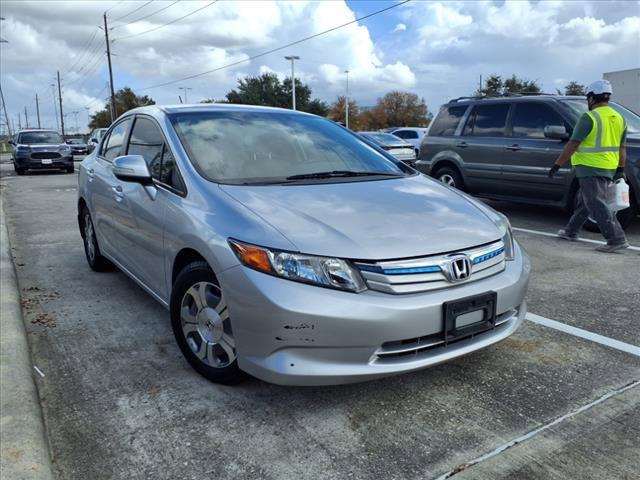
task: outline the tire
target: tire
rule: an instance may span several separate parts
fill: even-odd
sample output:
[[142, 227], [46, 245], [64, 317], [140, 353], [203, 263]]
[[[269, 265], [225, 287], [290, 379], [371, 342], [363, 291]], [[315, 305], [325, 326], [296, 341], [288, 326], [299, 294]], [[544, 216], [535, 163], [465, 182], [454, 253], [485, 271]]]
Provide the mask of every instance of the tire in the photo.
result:
[[85, 207], [84, 207], [81, 214], [81, 229], [86, 259], [91, 269], [97, 272], [113, 271], [115, 267], [108, 259], [101, 255], [97, 240], [95, 235], [95, 231], [89, 210]]
[[438, 168], [432, 176], [441, 182], [447, 185], [464, 191], [464, 184], [461, 176], [458, 170], [455, 167], [446, 166]]
[[69, 167], [66, 168], [66, 173], [71, 174], [75, 173], [75, 167], [73, 166]]
[[23, 168], [16, 166], [18, 165], [14, 163], [14, 169], [16, 173], [16, 174], [21, 176], [26, 174], [26, 170]]
[[[622, 228], [627, 229], [633, 222], [637, 214], [637, 211], [634, 206], [635, 204], [635, 200], [631, 194], [630, 197], [630, 202], [631, 206], [629, 208], [616, 212], [616, 216]], [[590, 219], [588, 219], [583, 226], [585, 230], [596, 233], [600, 232], [597, 223]], [[573, 211], [577, 207], [579, 188], [574, 195], [573, 204]]]
[[248, 376], [239, 369], [230, 318], [224, 295], [212, 270], [205, 261], [197, 261], [188, 265], [179, 273], [173, 286], [170, 305], [171, 322], [175, 338], [181, 351], [191, 366], [199, 373], [212, 382], [229, 385], [237, 384]]

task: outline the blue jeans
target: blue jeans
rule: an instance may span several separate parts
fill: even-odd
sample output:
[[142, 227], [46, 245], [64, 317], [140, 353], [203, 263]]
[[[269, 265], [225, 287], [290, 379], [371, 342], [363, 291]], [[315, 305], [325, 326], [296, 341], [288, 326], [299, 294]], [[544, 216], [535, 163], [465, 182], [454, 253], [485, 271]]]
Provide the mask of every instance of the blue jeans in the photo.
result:
[[595, 221], [606, 240], [609, 245], [618, 245], [626, 242], [626, 238], [624, 232], [615, 215], [609, 208], [606, 202], [606, 192], [611, 181], [608, 177], [594, 176], [592, 177], [578, 178], [580, 188], [578, 192], [579, 197], [577, 206], [565, 229], [568, 235], [577, 235], [580, 230], [589, 217]]

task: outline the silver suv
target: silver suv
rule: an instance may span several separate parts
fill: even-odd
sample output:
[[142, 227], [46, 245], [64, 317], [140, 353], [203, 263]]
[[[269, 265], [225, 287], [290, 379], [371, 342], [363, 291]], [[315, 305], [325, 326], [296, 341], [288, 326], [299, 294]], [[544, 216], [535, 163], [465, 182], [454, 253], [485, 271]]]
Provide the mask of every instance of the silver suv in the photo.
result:
[[88, 264], [98, 272], [117, 266], [169, 310], [176, 340], [187, 361], [204, 376], [219, 383], [236, 383], [247, 373], [267, 381], [282, 384], [313, 385], [355, 382], [419, 369], [461, 356], [508, 337], [522, 324], [526, 311], [525, 296], [530, 269], [527, 255], [513, 239], [507, 218], [480, 203], [423, 175], [339, 125], [316, 116], [287, 110], [233, 105], [202, 105], [169, 107], [149, 106], [127, 112], [111, 126], [100, 146], [80, 164], [78, 218]]

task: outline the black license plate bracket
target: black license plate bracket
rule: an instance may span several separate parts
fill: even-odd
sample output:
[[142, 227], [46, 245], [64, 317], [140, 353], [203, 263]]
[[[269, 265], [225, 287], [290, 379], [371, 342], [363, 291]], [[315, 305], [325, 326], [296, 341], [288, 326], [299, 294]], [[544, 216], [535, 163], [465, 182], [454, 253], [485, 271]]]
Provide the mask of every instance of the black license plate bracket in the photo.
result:
[[[497, 293], [492, 291], [480, 295], [476, 295], [453, 301], [443, 303], [443, 337], [445, 344], [460, 337], [464, 337], [495, 328], [496, 315]], [[460, 326], [456, 324], [456, 320], [462, 316], [474, 312], [482, 312], [482, 318], [478, 321]]]

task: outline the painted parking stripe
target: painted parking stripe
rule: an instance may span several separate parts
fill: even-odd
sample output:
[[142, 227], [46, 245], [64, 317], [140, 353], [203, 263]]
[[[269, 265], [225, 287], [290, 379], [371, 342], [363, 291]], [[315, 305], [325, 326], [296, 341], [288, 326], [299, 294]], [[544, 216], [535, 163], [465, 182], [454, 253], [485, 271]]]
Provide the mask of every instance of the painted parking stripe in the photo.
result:
[[620, 341], [594, 333], [553, 320], [528, 312], [525, 318], [530, 321], [551, 328], [582, 338], [631, 354], [640, 357], [640, 347]]
[[[512, 230], [521, 232], [526, 233], [536, 234], [549, 237], [558, 238], [557, 234], [541, 231], [523, 228], [517, 227], [512, 227]], [[579, 237], [578, 241], [595, 244], [602, 245], [606, 243], [603, 241], [594, 240], [581, 237]], [[629, 246], [628, 250], [640, 251], [640, 247], [634, 246]]]

